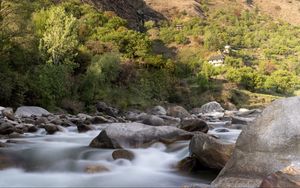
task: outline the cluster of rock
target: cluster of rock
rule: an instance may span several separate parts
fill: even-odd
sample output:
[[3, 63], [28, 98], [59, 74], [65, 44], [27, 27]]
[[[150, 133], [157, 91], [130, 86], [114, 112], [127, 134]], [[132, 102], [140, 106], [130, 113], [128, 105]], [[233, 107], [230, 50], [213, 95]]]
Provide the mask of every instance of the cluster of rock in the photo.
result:
[[5, 138], [10, 138], [21, 137], [25, 133], [31, 133], [36, 132], [39, 128], [44, 128], [48, 134], [53, 134], [58, 131], [62, 131], [64, 127], [77, 126], [78, 132], [84, 132], [93, 129], [92, 124], [111, 123], [125, 121], [124, 119], [114, 117], [101, 113], [92, 116], [85, 114], [81, 113], [77, 115], [63, 114], [53, 114], [44, 109], [40, 107], [30, 106], [21, 106], [14, 112], [12, 108], [8, 108], [0, 107], [0, 137]]
[[[295, 97], [275, 101], [263, 111], [257, 109], [253, 110], [241, 109], [237, 111], [225, 111], [218, 102], [209, 102], [200, 108], [193, 108], [190, 112], [180, 106], [171, 106], [166, 109], [160, 105], [150, 109], [147, 113], [138, 111], [130, 111], [121, 115], [120, 111], [103, 103], [97, 103], [98, 114], [92, 115], [80, 114], [76, 115], [62, 114], [52, 114], [39, 107], [20, 107], [15, 112], [10, 108], [0, 107], [0, 137], [14, 137], [26, 132], [34, 132], [41, 128], [45, 129], [48, 134], [53, 134], [64, 127], [77, 126], [78, 132], [84, 132], [93, 129], [93, 124], [108, 124], [91, 142], [89, 147], [117, 149], [112, 155], [114, 159], [124, 158], [130, 160], [134, 160], [134, 154], [125, 148], [147, 147], [155, 142], [172, 143], [179, 140], [191, 140], [189, 146], [190, 156], [181, 161], [178, 166], [182, 170], [191, 171], [207, 168], [221, 171], [217, 178], [213, 181], [211, 187], [300, 187], [300, 172], [299, 168], [300, 160], [300, 97]], [[224, 133], [231, 132], [234, 128], [243, 130], [236, 143], [224, 137]], [[86, 170], [90, 173], [97, 171], [107, 171], [101, 167], [91, 167]], [[0, 142], [0, 147], [6, 146]]]

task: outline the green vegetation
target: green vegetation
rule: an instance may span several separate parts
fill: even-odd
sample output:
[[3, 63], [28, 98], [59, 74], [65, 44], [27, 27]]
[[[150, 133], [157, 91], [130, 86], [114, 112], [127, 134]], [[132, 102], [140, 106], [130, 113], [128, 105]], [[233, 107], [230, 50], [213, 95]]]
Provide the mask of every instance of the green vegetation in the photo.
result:
[[[275, 23], [267, 17], [256, 12], [227, 9], [219, 10], [209, 10], [207, 5], [203, 3], [206, 19], [198, 18], [183, 18], [179, 17], [175, 20], [158, 22], [150, 21], [145, 22], [146, 32], [138, 32], [127, 27], [127, 22], [111, 12], [100, 12], [93, 7], [78, 0], [68, 0], [61, 3], [54, 3], [50, 0], [25, 1], [13, 0], [2, 0], [0, 8], [0, 71], [0, 104], [6, 106], [17, 106], [23, 104], [38, 105], [50, 108], [70, 106], [79, 106], [83, 103], [87, 111], [97, 100], [102, 100], [124, 108], [132, 106], [143, 107], [160, 102], [182, 103], [190, 107], [196, 106], [206, 101], [198, 99], [210, 92], [222, 94], [222, 87], [219, 83], [231, 82], [236, 84], [236, 89], [243, 89], [254, 92], [277, 95], [290, 95], [299, 89], [300, 60], [300, 28], [283, 23]], [[215, 67], [207, 62], [209, 56], [223, 50], [225, 45], [229, 45], [233, 48], [225, 58], [225, 67]], [[234, 103], [239, 104], [231, 95], [227, 99]], [[174, 54], [173, 48], [178, 49]]]

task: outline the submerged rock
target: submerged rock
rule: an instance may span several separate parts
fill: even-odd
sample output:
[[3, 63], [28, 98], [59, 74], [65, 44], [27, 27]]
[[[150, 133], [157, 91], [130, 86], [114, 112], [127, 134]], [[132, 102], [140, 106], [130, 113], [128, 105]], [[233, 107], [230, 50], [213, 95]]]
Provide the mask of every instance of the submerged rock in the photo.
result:
[[128, 150], [121, 149], [119, 150], [115, 150], [112, 154], [112, 156], [114, 160], [121, 159], [125, 159], [130, 160], [130, 161], [134, 159], [134, 153]]
[[213, 185], [217, 187], [258, 187], [264, 178], [270, 174], [274, 173], [295, 162], [300, 161], [300, 144], [299, 140], [300, 136], [300, 97], [294, 97], [290, 98], [277, 100], [267, 107], [254, 123], [250, 126], [245, 127], [242, 132], [237, 141], [235, 150], [231, 158], [218, 176], [213, 182]]
[[225, 165], [231, 156], [235, 145], [232, 143], [227, 142], [213, 137], [203, 133], [197, 133], [199, 134], [195, 134], [190, 143], [189, 147], [190, 153], [191, 155], [196, 157], [200, 164], [208, 168], [212, 169], [221, 170]]
[[46, 110], [40, 107], [32, 106], [24, 106], [17, 108], [17, 109], [15, 113], [15, 116], [21, 118], [26, 117], [37, 116], [50, 115], [50, 113]]
[[188, 140], [194, 135], [184, 130], [169, 126], [163, 126], [155, 127], [139, 123], [114, 123], [116, 124], [111, 124], [104, 129], [96, 138], [94, 138], [90, 144], [91, 147], [102, 148], [110, 148], [114, 149], [124, 147], [131, 147], [133, 148], [144, 147], [151, 144], [155, 142], [159, 142], [170, 143], [180, 140]]
[[108, 168], [102, 165], [96, 164], [98, 165], [90, 165], [85, 168], [85, 172], [91, 174], [97, 173], [108, 172], [110, 171]]

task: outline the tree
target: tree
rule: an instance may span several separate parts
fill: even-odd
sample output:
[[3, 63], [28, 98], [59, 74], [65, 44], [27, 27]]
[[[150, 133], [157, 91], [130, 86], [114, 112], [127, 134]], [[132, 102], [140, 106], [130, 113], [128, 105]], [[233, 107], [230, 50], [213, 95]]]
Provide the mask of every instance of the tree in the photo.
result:
[[34, 16], [35, 25], [37, 26], [38, 30], [42, 35], [40, 42], [40, 49], [46, 58], [47, 62], [52, 64], [56, 64], [70, 62], [74, 58], [76, 54], [74, 52], [78, 45], [77, 26], [77, 22], [76, 18], [72, 15], [67, 14], [63, 7], [57, 6], [59, 7], [53, 7], [46, 11], [42, 10]]

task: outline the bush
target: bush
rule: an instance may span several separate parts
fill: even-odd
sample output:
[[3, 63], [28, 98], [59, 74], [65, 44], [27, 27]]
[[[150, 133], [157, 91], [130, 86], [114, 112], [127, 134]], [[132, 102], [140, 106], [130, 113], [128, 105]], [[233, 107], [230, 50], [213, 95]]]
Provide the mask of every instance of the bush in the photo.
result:
[[58, 65], [48, 64], [44, 64], [46, 65], [41, 65], [37, 67], [34, 77], [32, 77], [33, 83], [31, 84], [34, 90], [38, 97], [38, 104], [42, 106], [52, 108], [60, 105], [62, 99], [67, 97], [71, 97], [71, 88], [72, 84], [71, 79], [71, 75], [73, 68], [71, 65], [66, 65], [62, 64]]
[[265, 88], [280, 93], [284, 94], [293, 93], [296, 88], [299, 87], [299, 78], [291, 72], [283, 70], [278, 70], [274, 72], [267, 78], [267, 79], [265, 83]]

